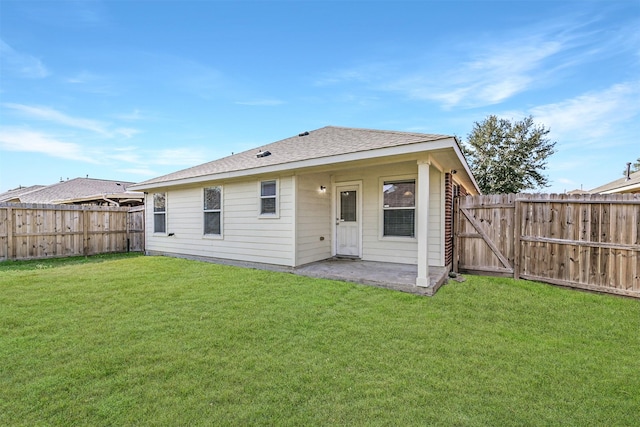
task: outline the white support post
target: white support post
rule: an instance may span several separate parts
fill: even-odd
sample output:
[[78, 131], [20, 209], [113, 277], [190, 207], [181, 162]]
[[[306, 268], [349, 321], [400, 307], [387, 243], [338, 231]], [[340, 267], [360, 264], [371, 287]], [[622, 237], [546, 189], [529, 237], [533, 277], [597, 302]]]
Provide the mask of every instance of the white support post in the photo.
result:
[[417, 202], [416, 217], [416, 234], [418, 246], [417, 262], [418, 270], [418, 274], [416, 280], [416, 287], [430, 287], [428, 259], [428, 226], [430, 186], [429, 178], [430, 168], [430, 160], [422, 160], [418, 162]]

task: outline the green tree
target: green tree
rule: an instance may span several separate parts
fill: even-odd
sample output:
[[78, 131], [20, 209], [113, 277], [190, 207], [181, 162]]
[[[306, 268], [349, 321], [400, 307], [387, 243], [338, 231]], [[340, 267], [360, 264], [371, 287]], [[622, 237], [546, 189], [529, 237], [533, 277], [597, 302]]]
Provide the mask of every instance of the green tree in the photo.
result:
[[[632, 163], [630, 169], [630, 173], [632, 173], [640, 171], [640, 156], [636, 161]], [[626, 167], [623, 172], [623, 175], [626, 176], [627, 172]]]
[[519, 121], [509, 121], [490, 114], [484, 121], [475, 123], [466, 143], [462, 147], [478, 185], [484, 194], [518, 193], [524, 190], [539, 188], [548, 186], [548, 178], [540, 172], [546, 168], [547, 158], [555, 152], [554, 147], [557, 142], [551, 142], [547, 137], [550, 131], [542, 125], [536, 125], [531, 115]]

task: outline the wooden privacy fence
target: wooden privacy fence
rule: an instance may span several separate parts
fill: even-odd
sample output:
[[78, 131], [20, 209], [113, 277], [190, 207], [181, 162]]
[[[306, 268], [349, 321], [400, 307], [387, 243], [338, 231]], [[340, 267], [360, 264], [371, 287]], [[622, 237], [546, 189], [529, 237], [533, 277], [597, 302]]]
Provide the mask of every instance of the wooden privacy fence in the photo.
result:
[[144, 251], [144, 210], [139, 208], [88, 206], [0, 203], [0, 260], [17, 260], [86, 255], [117, 252]]
[[640, 195], [627, 194], [607, 195], [508, 194], [460, 197], [456, 199], [454, 233], [456, 237], [453, 266], [456, 271], [479, 274], [502, 275], [609, 293], [640, 297]]

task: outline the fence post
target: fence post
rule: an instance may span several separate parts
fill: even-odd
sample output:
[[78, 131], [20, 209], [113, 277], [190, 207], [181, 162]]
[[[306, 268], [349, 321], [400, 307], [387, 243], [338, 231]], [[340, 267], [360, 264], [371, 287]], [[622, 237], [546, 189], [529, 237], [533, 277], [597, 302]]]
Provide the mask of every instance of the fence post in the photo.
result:
[[14, 225], [13, 214], [13, 210], [11, 207], [7, 207], [7, 222], [6, 226], [7, 230], [7, 242], [6, 259], [9, 260], [14, 259], [13, 250], [14, 243], [13, 242], [13, 229]]
[[83, 255], [87, 257], [89, 250], [88, 232], [89, 222], [89, 211], [85, 208], [84, 207], [82, 211], [83, 213]]
[[521, 220], [521, 201], [516, 194], [514, 205], [514, 237], [515, 241], [514, 252], [514, 257], [513, 276], [515, 280], [519, 279], [520, 273], [520, 269], [521, 237], [522, 233]]

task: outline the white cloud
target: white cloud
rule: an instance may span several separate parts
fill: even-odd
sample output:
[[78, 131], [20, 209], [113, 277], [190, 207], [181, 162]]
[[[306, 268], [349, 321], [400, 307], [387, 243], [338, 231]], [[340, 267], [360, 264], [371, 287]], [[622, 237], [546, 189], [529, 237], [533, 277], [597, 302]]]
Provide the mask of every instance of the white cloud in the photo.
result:
[[93, 74], [86, 71], [83, 71], [71, 77], [65, 79], [66, 83], [79, 84], [83, 84], [95, 81], [97, 78], [97, 76]]
[[[615, 131], [619, 132], [623, 128], [628, 128], [629, 125], [619, 125], [640, 115], [640, 82], [627, 82], [614, 85], [604, 90], [589, 92], [568, 100], [556, 103], [538, 106], [529, 110], [534, 119], [552, 130], [555, 139], [559, 138], [574, 141], [579, 144], [583, 144], [602, 139]], [[611, 141], [607, 138], [606, 143], [611, 145]]]
[[429, 70], [400, 79], [388, 85], [388, 89], [404, 93], [412, 98], [439, 101], [446, 109], [457, 106], [468, 107], [476, 107], [497, 104], [521, 92], [528, 90], [539, 75], [547, 60], [561, 51], [564, 46], [559, 42], [542, 42], [536, 38], [520, 40], [502, 45], [496, 48], [487, 49], [465, 62], [444, 71]]
[[142, 132], [138, 130], [130, 128], [118, 128], [113, 131], [114, 133], [115, 134], [124, 136], [126, 138], [130, 138]]
[[3, 59], [3, 67], [7, 71], [19, 77], [28, 78], [43, 78], [51, 74], [44, 65], [41, 60], [33, 56], [15, 51], [12, 47], [0, 39], [0, 55]]
[[30, 118], [37, 119], [77, 129], [85, 130], [93, 132], [105, 137], [112, 138], [119, 137], [130, 138], [142, 132], [137, 129], [123, 127], [112, 129], [109, 124], [98, 120], [89, 119], [71, 116], [51, 108], [40, 106], [31, 106], [22, 104], [10, 103], [4, 103], [3, 106], [23, 114]]
[[95, 159], [85, 154], [82, 147], [78, 144], [61, 141], [47, 135], [37, 132], [27, 130], [11, 128], [0, 128], [0, 146], [3, 150], [38, 153], [60, 158], [93, 163], [97, 163]]
[[126, 121], [137, 121], [145, 119], [145, 118], [142, 113], [139, 109], [134, 109], [129, 113], [119, 114], [114, 116], [115, 118]]
[[118, 172], [126, 173], [136, 175], [152, 177], [154, 176], [158, 176], [159, 174], [158, 172], [151, 169], [145, 168], [126, 168], [122, 169], [117, 169]]
[[21, 104], [5, 103], [3, 106], [23, 113], [30, 117], [38, 119], [68, 126], [75, 128], [92, 131], [100, 134], [107, 135], [108, 132], [104, 123], [95, 120], [72, 117], [51, 108], [38, 106], [30, 106]]

